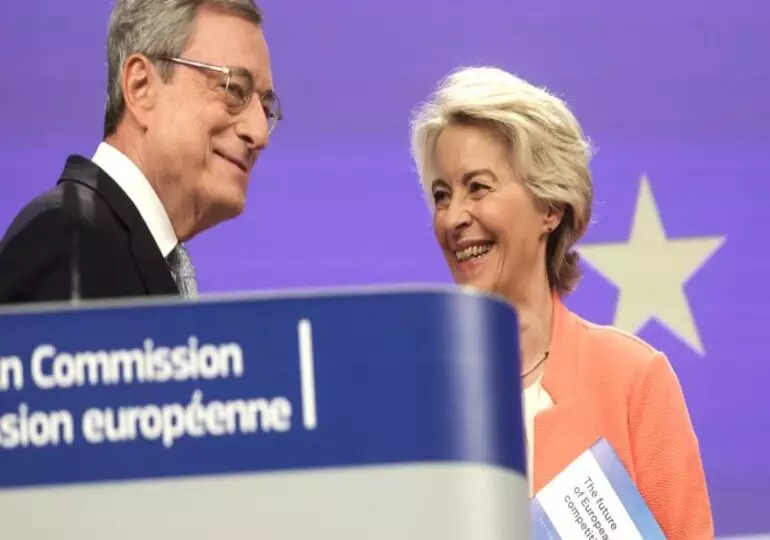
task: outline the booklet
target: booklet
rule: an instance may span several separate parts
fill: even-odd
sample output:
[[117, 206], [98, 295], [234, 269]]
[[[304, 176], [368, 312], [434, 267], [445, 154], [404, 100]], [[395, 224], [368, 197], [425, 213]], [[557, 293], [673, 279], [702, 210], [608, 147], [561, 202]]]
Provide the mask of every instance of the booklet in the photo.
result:
[[542, 489], [532, 501], [532, 537], [536, 540], [550, 540], [578, 538], [592, 540], [620, 539], [625, 540], [665, 540], [665, 536], [612, 447], [605, 439], [601, 439], [593, 446], [582, 454]]

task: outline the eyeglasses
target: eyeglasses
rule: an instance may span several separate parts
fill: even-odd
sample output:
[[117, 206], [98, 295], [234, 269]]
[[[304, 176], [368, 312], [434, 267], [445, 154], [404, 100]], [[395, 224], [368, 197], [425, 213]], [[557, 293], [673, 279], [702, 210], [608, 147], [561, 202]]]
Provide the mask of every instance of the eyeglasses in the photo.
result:
[[[251, 73], [245, 68], [234, 68], [212, 65], [196, 61], [174, 57], [157, 57], [157, 60], [166, 61], [193, 68], [211, 71], [225, 75], [224, 89], [225, 101], [228, 111], [232, 114], [239, 114], [247, 108], [253, 96], [256, 92], [254, 79]], [[263, 93], [258, 93], [262, 107], [268, 122], [269, 133], [273, 131], [278, 121], [283, 118], [279, 99], [274, 90], [269, 90]]]

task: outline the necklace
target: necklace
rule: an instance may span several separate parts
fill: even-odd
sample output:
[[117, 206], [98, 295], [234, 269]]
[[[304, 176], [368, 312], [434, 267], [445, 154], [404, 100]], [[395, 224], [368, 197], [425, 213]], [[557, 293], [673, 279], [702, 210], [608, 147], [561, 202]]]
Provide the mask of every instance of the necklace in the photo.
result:
[[527, 370], [520, 375], [521, 378], [525, 378], [525, 377], [533, 372], [545, 362], [549, 355], [549, 350], [546, 350], [542, 358], [532, 367]]

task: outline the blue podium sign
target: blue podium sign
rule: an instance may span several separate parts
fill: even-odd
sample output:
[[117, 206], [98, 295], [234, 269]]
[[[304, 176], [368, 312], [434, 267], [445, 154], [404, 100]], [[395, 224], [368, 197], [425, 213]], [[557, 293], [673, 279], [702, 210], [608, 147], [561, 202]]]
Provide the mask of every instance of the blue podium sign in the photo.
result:
[[[309, 537], [378, 538], [418, 534], [423, 538], [525, 538], [530, 520], [523, 447], [516, 313], [499, 300], [468, 291], [432, 288], [250, 296], [187, 302], [172, 300], [4, 311], [0, 318], [0, 528], [15, 537], [41, 538], [56, 531], [59, 538], [152, 538], [174, 533], [186, 538], [228, 537], [303, 538]], [[45, 506], [47, 518], [36, 517]]]

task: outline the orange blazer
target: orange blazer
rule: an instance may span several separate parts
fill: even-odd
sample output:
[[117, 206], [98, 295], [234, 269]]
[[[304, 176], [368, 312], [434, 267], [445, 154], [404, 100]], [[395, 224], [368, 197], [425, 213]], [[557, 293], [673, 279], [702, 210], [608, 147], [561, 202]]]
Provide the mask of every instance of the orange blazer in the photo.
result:
[[668, 539], [714, 539], [714, 532], [710, 503], [698, 444], [678, 379], [665, 356], [641, 340], [614, 328], [591, 324], [569, 311], [555, 294], [552, 340], [548, 364], [541, 383], [553, 401], [553, 406], [537, 414], [534, 421], [534, 456], [533, 489], [535, 494], [584, 451], [603, 436], [611, 443]]

